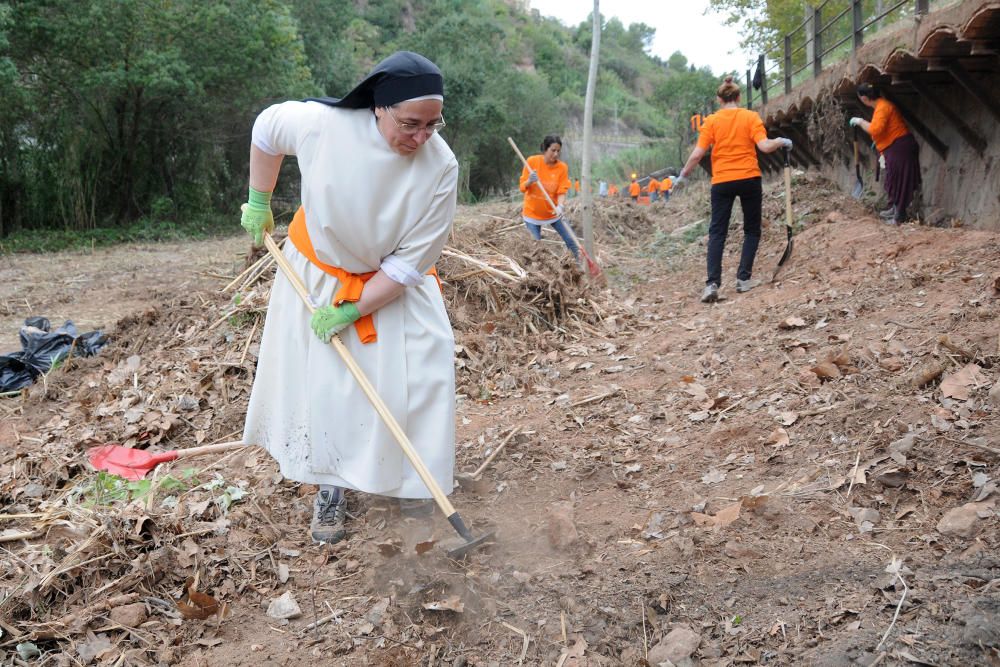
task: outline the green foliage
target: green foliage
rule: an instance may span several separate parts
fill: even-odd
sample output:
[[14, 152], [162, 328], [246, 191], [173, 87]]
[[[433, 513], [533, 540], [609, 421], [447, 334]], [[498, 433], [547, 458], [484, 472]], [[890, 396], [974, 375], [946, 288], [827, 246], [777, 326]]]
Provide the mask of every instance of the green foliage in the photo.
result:
[[[0, 0], [0, 84], [6, 95], [0, 111], [0, 237], [8, 251], [90, 246], [127, 240], [156, 240], [211, 233], [213, 221], [235, 229], [238, 205], [245, 195], [249, 137], [254, 116], [271, 102], [322, 94], [342, 97], [374, 63], [397, 49], [415, 49], [438, 63], [446, 75], [446, 138], [460, 161], [462, 197], [468, 201], [511, 189], [521, 168], [505, 139], [510, 135], [530, 154], [546, 133], [580, 134], [591, 36], [590, 21], [568, 29], [556, 20], [533, 17], [506, 0], [381, 0], [377, 2], [317, 2], [313, 0], [169, 0]], [[715, 79], [709, 70], [693, 70], [679, 52], [665, 63], [647, 53], [655, 32], [650, 26], [611, 19], [603, 23], [600, 76], [593, 117], [600, 128], [664, 139], [631, 157], [655, 170], [677, 162], [689, 113], [711, 99]], [[285, 160], [278, 196], [294, 201], [299, 187], [294, 160]], [[636, 168], [620, 161], [595, 170], [608, 176]]]
[[194, 469], [186, 469], [179, 479], [169, 475], [153, 480], [148, 479], [136, 480], [128, 480], [104, 471], [99, 471], [91, 483], [75, 489], [74, 493], [77, 500], [87, 507], [106, 507], [121, 503], [147, 500], [150, 495], [160, 491], [172, 493], [186, 490], [197, 482]]
[[[785, 35], [791, 35], [793, 71], [807, 65], [805, 43], [810, 39], [807, 21], [811, 16], [814, 7], [822, 7], [821, 24], [824, 28], [823, 43], [829, 47], [853, 33], [852, 12], [847, 10], [851, 5], [851, 0], [746, 0], [710, 0], [710, 9], [724, 14], [728, 25], [738, 26], [742, 37], [741, 46], [747, 51], [767, 55], [771, 62], [781, 62]], [[882, 0], [862, 0], [862, 20], [867, 23], [893, 4]], [[879, 30], [887, 23], [912, 14], [914, 3], [903, 3], [893, 13], [869, 27], [870, 32]], [[829, 63], [845, 56], [851, 49], [850, 39], [841, 48], [825, 56], [824, 60]], [[807, 71], [801, 77], [809, 76]]]
[[314, 91], [294, 20], [282, 2], [245, 0], [205, 3], [195, 0], [154, 3], [143, 0], [21, 0], [13, 5], [5, 57], [17, 68], [16, 93], [25, 101], [10, 134], [0, 134], [0, 153], [13, 156], [1, 175], [3, 189], [13, 186], [22, 192], [4, 223], [13, 228], [93, 229], [101, 225], [123, 225], [149, 214], [153, 202], [165, 196], [177, 203], [176, 216], [192, 214], [236, 193], [234, 170], [245, 174], [248, 128], [261, 98]]
[[52, 252], [67, 250], [84, 250], [127, 243], [175, 242], [190, 239], [203, 239], [244, 233], [234, 220], [226, 217], [199, 215], [195, 218], [185, 218], [178, 221], [144, 218], [124, 226], [106, 226], [83, 230], [66, 229], [61, 227], [50, 229], [22, 229], [12, 233], [0, 241], [0, 253], [29, 253]]

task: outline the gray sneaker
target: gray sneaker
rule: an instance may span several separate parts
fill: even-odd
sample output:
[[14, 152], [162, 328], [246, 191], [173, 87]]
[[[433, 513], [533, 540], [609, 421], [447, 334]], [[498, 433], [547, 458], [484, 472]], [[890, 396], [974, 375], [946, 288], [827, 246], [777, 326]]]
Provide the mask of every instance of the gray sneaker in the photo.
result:
[[331, 486], [322, 486], [315, 499], [313, 515], [310, 528], [312, 538], [315, 542], [332, 544], [338, 542], [344, 538], [346, 534], [345, 524], [346, 514], [346, 499], [342, 488]]
[[710, 303], [718, 301], [718, 294], [719, 286], [714, 283], [708, 283], [702, 293], [701, 300], [702, 303]]
[[761, 284], [759, 280], [750, 279], [745, 280], [736, 279], [736, 291], [739, 293], [744, 293], [749, 291], [757, 287]]
[[896, 216], [896, 207], [893, 205], [886, 209], [879, 212], [879, 217], [883, 219], [894, 219]]

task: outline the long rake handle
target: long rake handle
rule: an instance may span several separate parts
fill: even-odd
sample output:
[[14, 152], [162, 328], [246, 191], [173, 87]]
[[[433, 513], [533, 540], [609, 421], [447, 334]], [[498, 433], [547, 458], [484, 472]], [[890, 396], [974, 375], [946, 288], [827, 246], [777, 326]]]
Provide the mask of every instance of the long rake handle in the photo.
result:
[[[390, 431], [444, 514], [454, 524], [453, 515], [457, 514], [455, 509], [416, 451], [406, 435], [353, 357], [336, 334], [331, 337], [330, 343], [338, 353], [385, 424]], [[316, 311], [307, 289], [269, 234], [264, 233], [264, 243], [282, 271], [311, 313]]]

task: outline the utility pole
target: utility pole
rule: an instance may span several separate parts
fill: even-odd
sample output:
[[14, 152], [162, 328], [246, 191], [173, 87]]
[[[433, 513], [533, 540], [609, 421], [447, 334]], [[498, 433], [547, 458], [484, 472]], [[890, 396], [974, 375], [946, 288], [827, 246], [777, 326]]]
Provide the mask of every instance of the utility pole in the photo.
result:
[[601, 19], [599, 9], [599, 0], [594, 0], [594, 5], [592, 18], [593, 28], [592, 44], [584, 113], [584, 128], [582, 166], [583, 227], [584, 237], [584, 246], [587, 253], [590, 257], [595, 257], [593, 225], [593, 200], [591, 184], [591, 163], [593, 106], [597, 77], [601, 28]]

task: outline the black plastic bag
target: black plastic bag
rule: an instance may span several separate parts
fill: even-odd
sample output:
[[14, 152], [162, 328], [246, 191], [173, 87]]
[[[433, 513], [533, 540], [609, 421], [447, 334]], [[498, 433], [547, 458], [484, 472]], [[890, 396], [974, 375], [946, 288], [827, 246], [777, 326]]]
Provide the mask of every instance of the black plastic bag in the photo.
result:
[[23, 350], [0, 356], [0, 393], [17, 391], [32, 384], [39, 376], [46, 372], [55, 364], [72, 354], [76, 356], [94, 356], [108, 341], [107, 336], [98, 330], [80, 335], [72, 321], [67, 320], [62, 327], [50, 332], [50, 321], [42, 317], [27, 318], [19, 334]]

